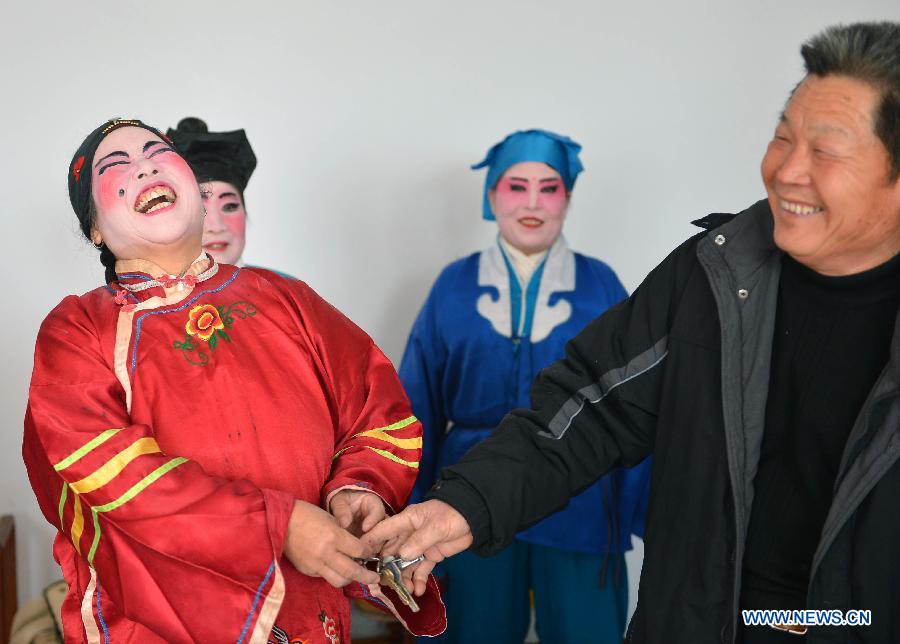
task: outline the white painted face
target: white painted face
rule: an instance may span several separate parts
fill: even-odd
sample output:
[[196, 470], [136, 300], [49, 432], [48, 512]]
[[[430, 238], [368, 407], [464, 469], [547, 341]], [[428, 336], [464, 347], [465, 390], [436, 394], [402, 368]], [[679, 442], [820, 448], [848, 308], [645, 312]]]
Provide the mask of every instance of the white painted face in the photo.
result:
[[92, 195], [96, 208], [96, 218], [92, 238], [95, 243], [104, 242], [118, 259], [143, 259], [152, 261], [161, 266], [182, 266], [200, 254], [203, 213], [200, 191], [191, 169], [181, 156], [167, 143], [148, 130], [136, 127], [123, 127], [113, 131], [102, 140], [94, 156], [92, 172]]
[[240, 260], [245, 245], [246, 213], [239, 190], [231, 184], [223, 181], [210, 181], [200, 185], [207, 214], [204, 220], [203, 235], [203, 247], [218, 263], [235, 264]]
[[520, 162], [508, 168], [488, 195], [490, 205], [495, 216], [502, 236], [509, 244], [528, 255], [547, 250], [559, 238], [569, 202], [569, 195], [558, 171], [543, 162]]

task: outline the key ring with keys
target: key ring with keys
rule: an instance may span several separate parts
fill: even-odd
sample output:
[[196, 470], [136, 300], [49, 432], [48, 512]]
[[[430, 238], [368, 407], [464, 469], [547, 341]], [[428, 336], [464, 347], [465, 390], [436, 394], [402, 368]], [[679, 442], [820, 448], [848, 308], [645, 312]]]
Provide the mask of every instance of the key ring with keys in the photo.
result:
[[413, 596], [404, 585], [401, 574], [402, 570], [419, 563], [425, 559], [424, 554], [412, 560], [405, 560], [396, 556], [359, 558], [354, 559], [363, 565], [376, 562], [376, 572], [380, 578], [379, 584], [393, 590], [401, 601], [414, 613], [420, 610]]

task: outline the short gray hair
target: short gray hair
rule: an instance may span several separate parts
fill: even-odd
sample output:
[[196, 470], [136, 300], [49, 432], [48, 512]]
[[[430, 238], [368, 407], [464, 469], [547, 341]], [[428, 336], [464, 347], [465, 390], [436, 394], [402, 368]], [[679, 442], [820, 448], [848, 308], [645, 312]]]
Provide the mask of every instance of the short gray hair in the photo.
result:
[[896, 180], [900, 175], [900, 22], [869, 22], [832, 26], [816, 35], [802, 46], [801, 51], [807, 74], [822, 77], [833, 75], [846, 76], [866, 83], [879, 91], [882, 99], [874, 115], [874, 131], [885, 146], [891, 159], [891, 181]]

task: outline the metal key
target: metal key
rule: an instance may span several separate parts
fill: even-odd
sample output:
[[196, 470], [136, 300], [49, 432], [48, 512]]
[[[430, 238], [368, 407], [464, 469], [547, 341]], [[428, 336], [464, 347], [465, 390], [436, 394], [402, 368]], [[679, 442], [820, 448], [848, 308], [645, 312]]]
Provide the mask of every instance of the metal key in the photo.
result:
[[420, 610], [411, 593], [408, 591], [403, 583], [401, 570], [414, 563], [418, 563], [422, 558], [409, 562], [394, 556], [388, 556], [381, 560], [376, 571], [380, 576], [380, 583], [394, 590], [402, 602], [409, 607], [412, 612], [416, 613]]
[[409, 567], [417, 564], [425, 560], [425, 556], [424, 554], [412, 560], [404, 560], [396, 557], [396, 562], [400, 570], [404, 570]]

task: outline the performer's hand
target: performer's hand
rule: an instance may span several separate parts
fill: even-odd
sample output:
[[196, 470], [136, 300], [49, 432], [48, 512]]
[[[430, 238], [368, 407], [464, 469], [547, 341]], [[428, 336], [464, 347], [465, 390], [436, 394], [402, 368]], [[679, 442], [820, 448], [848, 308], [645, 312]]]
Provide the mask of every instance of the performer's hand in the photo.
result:
[[332, 516], [317, 506], [298, 500], [294, 504], [284, 544], [284, 554], [301, 573], [315, 577], [321, 577], [334, 587], [343, 587], [355, 580], [368, 585], [378, 583], [380, 576], [353, 560], [372, 556], [372, 550], [355, 537], [339, 526]]
[[370, 491], [351, 489], [343, 489], [332, 495], [328, 503], [330, 513], [334, 516], [340, 526], [358, 538], [371, 529], [386, 516], [384, 504], [380, 497]]
[[437, 500], [429, 500], [422, 503], [409, 506], [400, 513], [379, 523], [361, 539], [374, 551], [384, 554], [395, 554], [404, 559], [411, 560], [424, 553], [426, 560], [405, 572], [406, 582], [412, 581], [414, 593], [418, 596], [424, 594], [428, 576], [435, 564], [468, 548], [473, 543], [473, 535], [464, 517], [448, 504]]
[[403, 582], [407, 590], [417, 596], [421, 596], [425, 592], [428, 577], [437, 563], [426, 558], [420, 563], [405, 569], [401, 572]]

